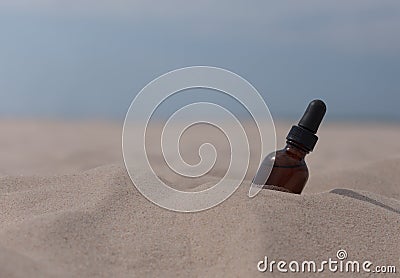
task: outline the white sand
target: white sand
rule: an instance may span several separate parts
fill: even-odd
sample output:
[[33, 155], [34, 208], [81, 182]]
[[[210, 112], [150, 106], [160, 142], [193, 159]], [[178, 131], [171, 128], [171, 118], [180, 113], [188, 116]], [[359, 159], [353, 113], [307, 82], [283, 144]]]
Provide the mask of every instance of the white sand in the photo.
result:
[[[54, 123], [50, 122], [4, 121], [0, 123], [2, 134], [0, 141], [0, 172], [3, 176], [0, 181], [0, 277], [221, 277], [280, 276], [276, 273], [257, 273], [257, 262], [267, 256], [271, 259], [292, 261], [336, 259], [336, 251], [345, 248], [351, 260], [370, 260], [376, 265], [395, 265], [400, 273], [400, 127], [395, 125], [357, 124], [325, 124], [319, 133], [320, 141], [308, 159], [311, 176], [303, 195], [297, 195], [265, 190], [252, 200], [247, 197], [248, 186], [243, 186], [223, 204], [201, 213], [188, 214], [171, 212], [157, 207], [141, 196], [131, 182], [122, 164], [120, 126], [112, 123]], [[278, 122], [278, 143], [280, 147], [290, 125]], [[217, 181], [225, 164], [222, 162], [203, 182]], [[171, 184], [180, 182], [175, 176], [164, 176]], [[202, 185], [198, 180], [189, 185], [185, 180], [185, 186], [193, 188]], [[335, 277], [352, 277], [352, 275], [336, 273]], [[326, 269], [321, 276], [332, 276]], [[308, 277], [310, 274], [301, 274], [296, 277]]]

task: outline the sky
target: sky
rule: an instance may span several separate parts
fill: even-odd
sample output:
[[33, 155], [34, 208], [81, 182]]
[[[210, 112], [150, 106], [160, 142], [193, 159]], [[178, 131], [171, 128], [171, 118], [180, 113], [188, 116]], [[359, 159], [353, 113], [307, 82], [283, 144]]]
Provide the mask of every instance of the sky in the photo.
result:
[[[224, 68], [240, 75], [250, 82], [262, 95], [274, 118], [299, 117], [311, 99], [320, 98], [327, 102], [329, 119], [378, 120], [400, 121], [400, 1], [341, 0], [329, 1], [310, 0], [300, 1], [177, 1], [99, 1], [1, 0], [0, 5], [0, 117], [94, 118], [123, 119], [133, 98], [146, 84], [162, 74], [178, 68], [197, 65], [206, 65]], [[172, 101], [169, 105], [186, 103], [188, 98], [195, 99], [196, 91], [182, 100]], [[221, 102], [222, 95], [214, 95], [217, 101]]]

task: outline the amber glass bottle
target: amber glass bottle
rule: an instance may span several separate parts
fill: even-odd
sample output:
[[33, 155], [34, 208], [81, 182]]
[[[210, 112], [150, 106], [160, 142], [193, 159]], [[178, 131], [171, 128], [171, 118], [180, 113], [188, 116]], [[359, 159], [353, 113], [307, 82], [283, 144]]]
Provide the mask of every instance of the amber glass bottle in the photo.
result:
[[[305, 159], [306, 155], [313, 150], [318, 139], [316, 135], [317, 130], [326, 112], [326, 106], [324, 102], [320, 100], [313, 100], [309, 105], [306, 111], [297, 126], [293, 126], [286, 138], [287, 139], [285, 148], [267, 156], [261, 164], [253, 181], [253, 184], [260, 185], [267, 189], [279, 190], [297, 194], [301, 193], [308, 179], [309, 174]], [[272, 170], [270, 171], [271, 166]]]

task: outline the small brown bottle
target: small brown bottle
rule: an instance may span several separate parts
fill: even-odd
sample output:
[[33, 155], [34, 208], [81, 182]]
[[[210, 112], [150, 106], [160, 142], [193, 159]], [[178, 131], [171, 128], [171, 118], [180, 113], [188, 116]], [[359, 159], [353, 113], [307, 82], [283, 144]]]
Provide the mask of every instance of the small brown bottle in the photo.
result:
[[324, 102], [320, 100], [313, 100], [309, 105], [298, 125], [292, 127], [286, 138], [287, 139], [285, 148], [268, 155], [261, 164], [252, 183], [263, 187], [263, 189], [270, 189], [284, 191], [297, 194], [301, 193], [308, 179], [309, 173], [304, 157], [313, 150], [318, 138], [315, 134], [326, 112], [326, 106]]

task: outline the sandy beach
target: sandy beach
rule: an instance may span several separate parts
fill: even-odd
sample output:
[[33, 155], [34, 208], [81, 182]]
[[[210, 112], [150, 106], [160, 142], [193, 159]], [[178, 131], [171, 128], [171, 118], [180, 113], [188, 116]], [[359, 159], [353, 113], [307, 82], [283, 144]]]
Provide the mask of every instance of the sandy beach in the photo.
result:
[[[201, 213], [177, 213], [162, 209], [145, 199], [133, 185], [124, 167], [121, 148], [122, 124], [110, 122], [65, 122], [14, 120], [1, 120], [0, 127], [2, 134], [0, 142], [0, 277], [254, 277], [292, 276], [277, 271], [260, 273], [256, 264], [266, 256], [271, 260], [313, 260], [320, 262], [329, 258], [336, 259], [337, 250], [346, 250], [349, 260], [371, 261], [374, 266], [396, 266], [397, 274], [386, 274], [394, 278], [400, 271], [400, 126], [395, 124], [367, 123], [325, 123], [317, 134], [320, 138], [314, 152], [307, 157], [310, 178], [302, 195], [265, 190], [251, 200], [246, 194], [251, 176], [247, 176], [241, 187], [224, 203]], [[221, 163], [202, 180], [183, 182], [165, 172], [162, 177], [178, 188], [197, 188], [216, 181], [223, 176], [224, 162], [230, 154], [221, 141]], [[285, 122], [276, 122], [278, 147], [283, 147], [285, 136], [291, 125]], [[328, 278], [334, 274], [327, 269], [318, 275]], [[334, 277], [353, 277], [348, 273], [335, 273]], [[308, 277], [311, 273], [297, 273], [295, 277]], [[370, 277], [374, 273], [363, 273]]]

